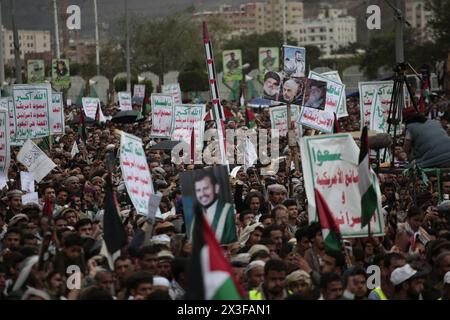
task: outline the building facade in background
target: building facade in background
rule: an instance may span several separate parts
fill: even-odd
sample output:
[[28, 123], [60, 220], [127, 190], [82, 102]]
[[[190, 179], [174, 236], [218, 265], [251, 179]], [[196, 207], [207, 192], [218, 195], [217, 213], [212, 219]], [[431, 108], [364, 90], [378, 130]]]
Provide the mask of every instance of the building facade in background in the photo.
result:
[[428, 25], [428, 21], [432, 18], [432, 12], [427, 10], [425, 0], [405, 0], [405, 11], [406, 9], [405, 17], [407, 21], [411, 24], [411, 27], [418, 31], [417, 38], [420, 41], [432, 41], [432, 35], [431, 30]]
[[[210, 11], [198, 12], [193, 15], [194, 19], [202, 20], [207, 19], [222, 19], [231, 29], [231, 35], [236, 35], [250, 33], [255, 33], [260, 34], [273, 31], [283, 32], [283, 12], [285, 12], [286, 26], [301, 23], [303, 20], [303, 2], [291, 2], [283, 0], [269, 0], [266, 2], [258, 2], [242, 4], [237, 9], [229, 5], [223, 5], [216, 11]], [[282, 10], [284, 5], [285, 11]]]
[[[29, 55], [37, 53], [42, 53], [51, 52], [51, 32], [44, 30], [18, 30], [19, 43], [20, 49], [20, 55], [21, 59], [25, 59]], [[8, 30], [3, 28], [3, 35], [4, 39], [3, 44], [4, 60], [6, 65], [14, 65], [14, 41], [13, 34], [12, 30]]]
[[356, 42], [356, 20], [354, 17], [348, 16], [346, 10], [342, 9], [327, 8], [320, 10], [318, 17], [315, 19], [305, 19], [302, 23], [295, 25], [289, 25], [288, 30], [290, 36], [296, 39], [299, 46], [313, 45], [318, 47], [321, 51], [325, 58], [333, 53], [332, 52]]

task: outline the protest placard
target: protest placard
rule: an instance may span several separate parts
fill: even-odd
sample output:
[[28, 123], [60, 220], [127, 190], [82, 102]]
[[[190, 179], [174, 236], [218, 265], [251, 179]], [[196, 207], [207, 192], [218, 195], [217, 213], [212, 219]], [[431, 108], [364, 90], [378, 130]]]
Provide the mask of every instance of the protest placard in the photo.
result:
[[119, 107], [121, 111], [132, 110], [132, 105], [131, 94], [128, 92], [120, 92], [118, 93], [119, 103]]
[[[86, 97], [82, 97], [82, 102], [83, 110], [86, 116], [92, 119], [95, 119], [96, 112], [98, 107], [100, 106], [100, 102], [99, 98]], [[104, 117], [101, 107], [100, 109], [100, 119], [101, 123], [106, 121], [105, 115]]]
[[[280, 136], [286, 136], [288, 131], [287, 107], [287, 106], [283, 105], [283, 106], [274, 107], [269, 109], [270, 116], [271, 122], [271, 129], [278, 129]], [[295, 124], [294, 129], [298, 126], [295, 122], [299, 115], [299, 107], [296, 105], [291, 105], [291, 119]]]
[[25, 192], [35, 192], [35, 186], [34, 177], [30, 172], [22, 171], [20, 172], [20, 176], [21, 190]]
[[52, 93], [52, 103], [51, 107], [49, 111], [50, 134], [54, 135], [63, 134], [65, 133], [65, 122], [63, 104], [63, 100], [62, 93]]
[[8, 109], [0, 108], [0, 175], [4, 177], [8, 177], [8, 171], [10, 164], [10, 151], [9, 130], [10, 130], [9, 125], [9, 114]]
[[[345, 91], [344, 93], [341, 97], [341, 99], [339, 105], [337, 114], [337, 118], [345, 117], [349, 115], [347, 109]], [[342, 84], [343, 83], [341, 79], [338, 71], [328, 71], [330, 72], [320, 73], [324, 76], [325, 76], [330, 79]]]
[[176, 104], [182, 104], [182, 96], [181, 89], [179, 83], [176, 83], [172, 84], [162, 85], [162, 93], [165, 94], [169, 94], [173, 95], [175, 105]]
[[145, 98], [145, 90], [146, 88], [144, 84], [135, 84], [134, 87], [133, 95], [134, 97], [143, 98], [141, 99]]
[[39, 83], [44, 82], [45, 78], [45, 69], [44, 60], [28, 60], [27, 63], [27, 82], [28, 84]]
[[171, 136], [173, 124], [173, 113], [174, 105], [173, 96], [168, 94], [152, 94], [151, 97], [152, 118], [152, 122], [151, 137], [170, 138]]
[[[379, 94], [380, 98], [379, 102], [384, 115], [387, 109], [387, 115], [389, 111], [389, 106], [391, 101], [391, 97], [393, 88], [393, 81], [389, 80], [390, 81], [380, 81], [360, 82], [358, 83], [360, 102], [361, 125], [361, 129], [365, 126], [370, 127], [371, 111], [375, 93], [376, 92]], [[386, 120], [388, 118], [385, 116]]]
[[39, 200], [38, 192], [30, 192], [23, 195], [22, 196], [22, 204], [25, 205], [31, 203], [37, 204], [40, 205]]
[[50, 133], [49, 110], [51, 109], [52, 101], [52, 94], [50, 84], [45, 84], [23, 85], [18, 84], [13, 86], [13, 100], [14, 106], [13, 111], [13, 115], [15, 123], [15, 140], [23, 140], [41, 138], [49, 135]]
[[[367, 237], [368, 233], [367, 226], [361, 229], [361, 194], [359, 188], [358, 164], [359, 160], [359, 149], [350, 133], [314, 136], [306, 136], [301, 139], [301, 153], [306, 193], [308, 201], [308, 220], [312, 222], [318, 219], [316, 208], [314, 189], [318, 190], [324, 197], [329, 207], [333, 209], [334, 218], [339, 225], [342, 237]], [[373, 175], [373, 184], [377, 194], [378, 206], [371, 222], [371, 231], [373, 236], [380, 236], [384, 234], [384, 222], [381, 210], [381, 194], [377, 177]]]
[[298, 47], [283, 45], [283, 68], [284, 74], [288, 77], [294, 77], [298, 78], [305, 77], [306, 55], [306, 49], [302, 47]]
[[171, 140], [176, 141], [183, 141], [189, 144], [191, 144], [192, 129], [194, 129], [194, 135], [196, 146], [196, 150], [203, 150], [204, 121], [202, 121], [206, 112], [206, 105], [199, 105], [191, 104], [179, 105], [175, 104], [174, 109], [174, 126], [172, 134]]
[[[228, 244], [237, 241], [236, 227], [234, 219], [234, 203], [230, 187], [228, 171], [226, 166], [214, 166], [216, 167], [205, 169], [201, 169], [193, 171], [187, 171], [180, 174], [182, 197], [184, 212], [184, 216], [186, 227], [186, 232], [189, 238], [192, 239], [192, 232], [195, 221], [195, 217], [196, 210], [203, 210], [206, 219], [215, 233], [217, 240], [222, 244]], [[209, 193], [207, 190], [213, 190]]]
[[345, 85], [336, 81], [332, 80], [327, 77], [315, 72], [310, 71], [308, 79], [310, 79], [323, 81], [327, 83], [327, 89], [325, 105], [325, 109], [324, 110], [302, 107], [301, 114], [299, 120], [301, 124], [326, 133], [330, 133], [333, 132], [334, 115], [336, 113], [342, 97], [345, 93]]
[[223, 76], [224, 82], [239, 81], [243, 80], [242, 61], [242, 57], [241, 50], [236, 49], [234, 50], [223, 50]]
[[135, 136], [121, 131], [120, 158], [120, 165], [122, 173], [122, 176], [126, 186], [128, 194], [137, 212], [143, 215], [147, 215], [150, 195], [153, 194], [153, 185], [145, 153], [142, 144], [142, 140]]
[[62, 89], [65, 89], [70, 87], [70, 73], [69, 60], [67, 59], [53, 59], [52, 62], [52, 83], [54, 87]]
[[259, 76], [261, 80], [261, 82], [264, 78], [265, 73], [269, 71], [275, 71], [275, 72], [279, 71], [279, 48], [275, 47], [264, 47], [258, 49], [259, 55], [258, 54], [259, 60]]
[[24, 145], [22, 144], [26, 141], [22, 140], [18, 141], [15, 138], [16, 127], [14, 117], [14, 107], [13, 98], [11, 97], [6, 97], [4, 98], [0, 98], [0, 108], [2, 108], [8, 110], [9, 118], [9, 133], [10, 145], [13, 146]]
[[17, 155], [17, 160], [23, 164], [33, 176], [35, 180], [39, 183], [56, 165], [40, 148], [29, 139], [23, 144], [23, 146]]

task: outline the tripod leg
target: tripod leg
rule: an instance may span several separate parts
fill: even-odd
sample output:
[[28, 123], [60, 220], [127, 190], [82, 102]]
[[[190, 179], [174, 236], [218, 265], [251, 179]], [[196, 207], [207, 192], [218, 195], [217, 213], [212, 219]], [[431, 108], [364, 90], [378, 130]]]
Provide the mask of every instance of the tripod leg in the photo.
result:
[[[396, 101], [398, 93], [398, 81], [394, 80], [393, 90], [392, 92], [390, 104], [389, 109], [388, 120], [388, 133], [390, 133], [393, 120], [393, 115], [395, 120], [396, 106]], [[383, 154], [383, 162], [387, 161], [386, 160], [387, 150], [389, 149], [385, 148]]]

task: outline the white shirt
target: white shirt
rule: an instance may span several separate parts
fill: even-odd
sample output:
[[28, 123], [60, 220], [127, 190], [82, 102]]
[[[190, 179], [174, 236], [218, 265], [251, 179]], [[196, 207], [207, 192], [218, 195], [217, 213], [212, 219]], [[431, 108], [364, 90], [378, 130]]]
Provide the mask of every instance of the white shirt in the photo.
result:
[[206, 211], [206, 218], [210, 225], [212, 225], [218, 202], [218, 200], [216, 200]]

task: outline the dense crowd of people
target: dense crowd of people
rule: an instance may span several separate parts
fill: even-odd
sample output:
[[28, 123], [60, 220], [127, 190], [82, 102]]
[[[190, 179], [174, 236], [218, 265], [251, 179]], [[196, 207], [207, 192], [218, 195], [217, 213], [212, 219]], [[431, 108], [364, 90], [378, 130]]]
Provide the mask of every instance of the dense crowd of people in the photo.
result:
[[[151, 122], [149, 117], [143, 121], [126, 124], [107, 122], [102, 128], [94, 123], [87, 125], [87, 138], [84, 142], [76, 119], [80, 108], [66, 108], [66, 134], [54, 139], [47, 152], [57, 166], [36, 186], [41, 204], [23, 204], [19, 173], [27, 169], [15, 159], [20, 148], [13, 147], [7, 186], [1, 191], [0, 210], [0, 299], [25, 300], [74, 300], [185, 299], [189, 291], [187, 270], [192, 244], [186, 234], [179, 177], [180, 172], [205, 167], [201, 165], [173, 165], [170, 150], [158, 150], [153, 147], [158, 141], [150, 137]], [[295, 299], [312, 300], [359, 299], [382, 300], [401, 299], [450, 300], [450, 177], [443, 164], [439, 170], [430, 171], [413, 179], [401, 171], [407, 168], [410, 156], [404, 149], [405, 133], [404, 129], [395, 150], [395, 170], [379, 171], [385, 229], [385, 236], [346, 239], [343, 251], [329, 251], [325, 247], [320, 224], [308, 222], [307, 203], [302, 172], [291, 168], [291, 154], [285, 137], [280, 139], [280, 153], [286, 157], [275, 174], [262, 176], [258, 165], [238, 172], [230, 181], [235, 204], [235, 219], [239, 241], [222, 247], [231, 264], [234, 274], [250, 300]], [[142, 138], [155, 191], [163, 196], [160, 205], [161, 215], [157, 215], [150, 244], [144, 246], [142, 236], [148, 224], [146, 217], [137, 214], [129, 198], [117, 161], [112, 174], [119, 207], [119, 214], [128, 236], [128, 244], [111, 263], [103, 253], [104, 246], [102, 229], [105, 193], [104, 186], [108, 173], [104, 155], [110, 144], [118, 151], [120, 140], [118, 129]], [[450, 101], [448, 96], [433, 97], [426, 119], [438, 121], [446, 133], [450, 134]], [[347, 98], [348, 117], [339, 119], [341, 131], [360, 131], [360, 117], [359, 98]], [[245, 113], [235, 102], [223, 101], [223, 105], [234, 115], [227, 120], [227, 128], [246, 127]], [[257, 128], [271, 128], [268, 108], [254, 109]], [[372, 287], [368, 266], [379, 266], [379, 278]], [[105, 116], [114, 114], [119, 109], [114, 106], [103, 106]], [[72, 158], [71, 152], [75, 140], [80, 152]], [[40, 249], [45, 241], [49, 242], [48, 249], [41, 253]], [[50, 215], [43, 214], [50, 207], [52, 211]], [[82, 273], [77, 284], [77, 270]], [[311, 131], [305, 128], [305, 135]]]

